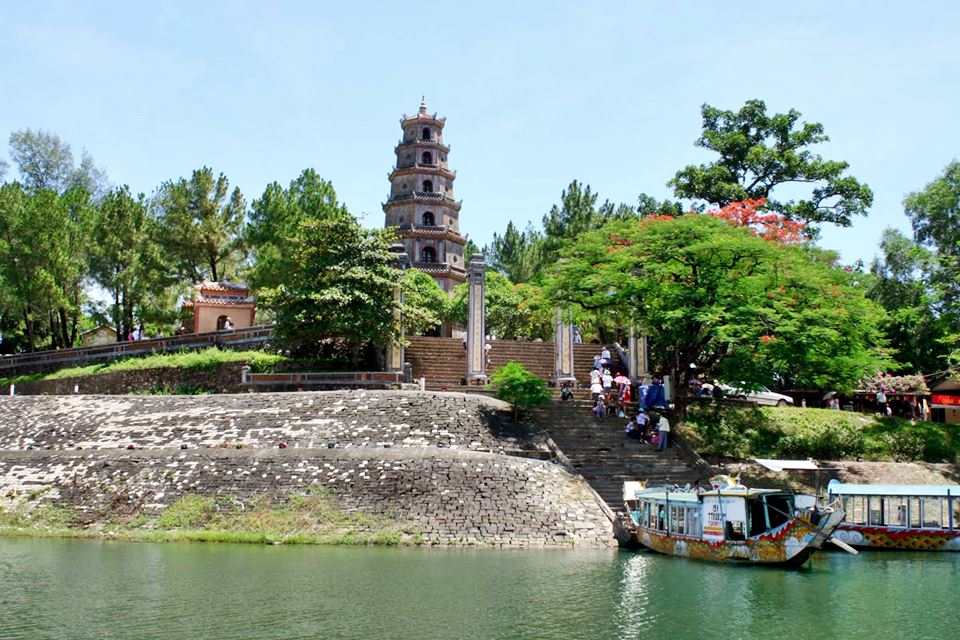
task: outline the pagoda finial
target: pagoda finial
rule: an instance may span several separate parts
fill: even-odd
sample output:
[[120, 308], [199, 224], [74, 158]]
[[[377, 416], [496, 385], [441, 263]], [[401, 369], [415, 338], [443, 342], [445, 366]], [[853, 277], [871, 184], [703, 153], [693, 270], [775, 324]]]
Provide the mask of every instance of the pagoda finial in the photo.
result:
[[421, 96], [421, 102], [419, 106], [419, 113], [424, 114], [428, 113], [427, 112], [427, 105], [425, 101], [425, 96]]

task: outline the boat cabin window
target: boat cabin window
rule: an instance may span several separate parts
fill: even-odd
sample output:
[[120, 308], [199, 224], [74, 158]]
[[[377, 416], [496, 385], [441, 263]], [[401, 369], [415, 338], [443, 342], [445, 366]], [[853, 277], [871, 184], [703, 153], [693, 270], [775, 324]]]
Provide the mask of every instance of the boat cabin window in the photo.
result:
[[960, 529], [960, 496], [953, 496], [952, 499], [953, 510], [952, 519], [952, 529]]
[[843, 499], [843, 509], [846, 515], [846, 520], [853, 524], [865, 525], [868, 523], [867, 518], [867, 498], [864, 496], [845, 496]]
[[910, 527], [920, 527], [922, 522], [921, 515], [921, 499], [917, 497], [909, 497], [909, 509]]
[[744, 523], [740, 521], [726, 521], [725, 526], [725, 540], [745, 540]]
[[899, 496], [887, 496], [883, 498], [883, 521], [886, 526], [906, 527], [908, 522], [907, 517], [907, 501], [905, 497]]
[[769, 495], [757, 497], [748, 501], [750, 517], [750, 535], [755, 536], [785, 524], [793, 516], [794, 506], [792, 497], [784, 495]]
[[871, 525], [883, 525], [882, 512], [882, 504], [880, 496], [868, 496], [869, 523]]
[[925, 497], [923, 500], [923, 509], [922, 514], [923, 527], [928, 528], [935, 528], [948, 527], [949, 523], [945, 506], [945, 499], [938, 497]]

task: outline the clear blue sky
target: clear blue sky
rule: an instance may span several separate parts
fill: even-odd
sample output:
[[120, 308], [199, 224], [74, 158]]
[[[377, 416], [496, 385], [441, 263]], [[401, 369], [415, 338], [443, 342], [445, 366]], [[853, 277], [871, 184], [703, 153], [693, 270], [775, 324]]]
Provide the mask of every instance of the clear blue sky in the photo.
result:
[[772, 110], [799, 109], [806, 119], [822, 122], [832, 140], [819, 150], [825, 157], [850, 161], [852, 174], [871, 185], [877, 196], [870, 216], [847, 230], [826, 229], [821, 245], [840, 250], [845, 260], [871, 259], [884, 226], [909, 227], [900, 205], [904, 194], [923, 187], [960, 153], [960, 49], [957, 45], [960, 3], [954, 2], [830, 2], [629, 2], [625, 3], [545, 2], [254, 2], [78, 3], [4, 2], [0, 7], [0, 137], [25, 126], [57, 132], [77, 150], [86, 148], [115, 182], [149, 194], [162, 182], [205, 164], [225, 173], [252, 201], [271, 180], [287, 183], [308, 166], [333, 182], [342, 200], [370, 226], [380, 226], [401, 113], [415, 111], [422, 93], [447, 122], [451, 166], [458, 170], [457, 195], [464, 200], [461, 229], [481, 245], [509, 222], [538, 221], [572, 178], [588, 182], [602, 197], [633, 203], [639, 192], [668, 197], [667, 180], [683, 165], [710, 157], [692, 145], [699, 133], [702, 102], [735, 109], [747, 99], [762, 98]]

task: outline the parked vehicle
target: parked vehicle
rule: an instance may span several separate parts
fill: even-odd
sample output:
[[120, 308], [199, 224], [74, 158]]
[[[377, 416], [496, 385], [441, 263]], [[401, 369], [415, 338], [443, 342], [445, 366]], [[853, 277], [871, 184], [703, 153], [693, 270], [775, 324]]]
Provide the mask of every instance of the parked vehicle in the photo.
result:
[[744, 387], [720, 384], [725, 396], [736, 399], [740, 399], [754, 402], [759, 405], [778, 406], [794, 406], [794, 401], [792, 397], [782, 394], [774, 392], [763, 386], [750, 390]]

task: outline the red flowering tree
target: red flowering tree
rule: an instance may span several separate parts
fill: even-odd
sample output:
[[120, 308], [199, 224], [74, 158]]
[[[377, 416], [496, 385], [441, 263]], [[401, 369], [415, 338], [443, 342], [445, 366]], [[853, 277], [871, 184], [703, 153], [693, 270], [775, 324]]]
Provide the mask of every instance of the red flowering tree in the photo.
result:
[[734, 202], [719, 209], [709, 211], [708, 215], [725, 220], [735, 225], [749, 228], [759, 237], [784, 243], [798, 243], [805, 240], [806, 224], [790, 219], [779, 213], [762, 210], [767, 202], [765, 198], [758, 198]]

